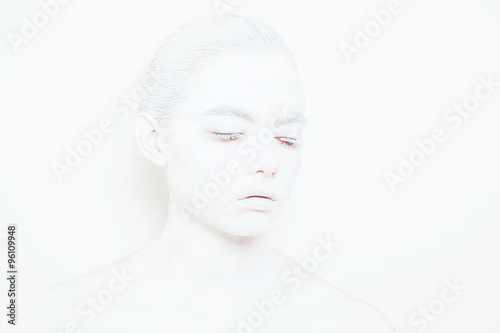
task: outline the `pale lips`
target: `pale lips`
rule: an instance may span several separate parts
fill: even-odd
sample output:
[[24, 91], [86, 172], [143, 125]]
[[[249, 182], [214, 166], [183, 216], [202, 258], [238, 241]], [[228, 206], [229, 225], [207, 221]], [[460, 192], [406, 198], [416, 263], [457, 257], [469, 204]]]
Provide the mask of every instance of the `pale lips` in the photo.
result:
[[268, 211], [272, 209], [276, 204], [276, 200], [271, 196], [263, 195], [251, 195], [244, 198], [238, 200], [238, 202], [247, 207], [253, 210], [258, 211]]

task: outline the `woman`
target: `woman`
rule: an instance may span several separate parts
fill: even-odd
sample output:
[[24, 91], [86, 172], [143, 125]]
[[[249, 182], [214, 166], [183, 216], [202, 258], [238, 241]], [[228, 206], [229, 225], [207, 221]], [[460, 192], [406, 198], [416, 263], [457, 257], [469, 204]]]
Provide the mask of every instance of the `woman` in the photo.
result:
[[[301, 158], [301, 132], [304, 125], [304, 99], [297, 70], [290, 52], [276, 33], [266, 26], [248, 18], [228, 16], [197, 20], [175, 31], [162, 45], [152, 61], [144, 82], [146, 96], [141, 105], [136, 124], [137, 143], [144, 156], [165, 171], [169, 195], [167, 220], [160, 238], [150, 246], [102, 269], [41, 293], [37, 299], [45, 305], [43, 309], [34, 301], [32, 308], [48, 322], [44, 332], [193, 332], [202, 330], [210, 332], [392, 332], [391, 327], [377, 311], [363, 302], [329, 285], [266, 244], [261, 237], [279, 213], [291, 189]], [[34, 319], [35, 326], [39, 332], [41, 323]], [[324, 246], [322, 257], [329, 253]]]

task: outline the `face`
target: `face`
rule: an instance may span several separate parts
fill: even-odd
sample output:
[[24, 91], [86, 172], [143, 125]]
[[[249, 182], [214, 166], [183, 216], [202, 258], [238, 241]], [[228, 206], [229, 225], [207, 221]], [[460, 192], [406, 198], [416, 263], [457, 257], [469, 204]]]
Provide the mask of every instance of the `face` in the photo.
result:
[[161, 149], [167, 154], [166, 171], [170, 197], [174, 204], [190, 211], [190, 217], [197, 223], [203, 223], [218, 231], [235, 236], [257, 236], [267, 229], [278, 214], [290, 192], [300, 162], [301, 132], [304, 121], [304, 101], [297, 71], [293, 65], [282, 56], [270, 52], [261, 54], [233, 53], [210, 65], [195, 77], [185, 100], [176, 109], [173, 123]]

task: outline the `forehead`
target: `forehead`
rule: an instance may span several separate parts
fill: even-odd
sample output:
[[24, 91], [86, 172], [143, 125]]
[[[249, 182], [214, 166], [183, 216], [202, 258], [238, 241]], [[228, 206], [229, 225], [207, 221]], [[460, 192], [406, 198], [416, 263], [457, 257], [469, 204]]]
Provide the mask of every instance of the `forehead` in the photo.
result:
[[[259, 115], [257, 115], [251, 110], [243, 109], [230, 105], [224, 105], [206, 110], [200, 114], [200, 118], [208, 118], [213, 116], [218, 117], [230, 117], [248, 122], [254, 123], [259, 121]], [[305, 125], [305, 118], [303, 114], [299, 112], [291, 112], [285, 108], [283, 109], [276, 108], [266, 113], [265, 118], [271, 118], [273, 124], [278, 126], [283, 125]]]
[[186, 98], [181, 111], [186, 117], [195, 118], [208, 115], [221, 116], [233, 116], [252, 121], [265, 120], [271, 118], [287, 121], [286, 120], [303, 118], [304, 106], [304, 101], [298, 73], [293, 64], [282, 55], [269, 52], [261, 53], [238, 53], [230, 54], [209, 65], [196, 75], [187, 92]]

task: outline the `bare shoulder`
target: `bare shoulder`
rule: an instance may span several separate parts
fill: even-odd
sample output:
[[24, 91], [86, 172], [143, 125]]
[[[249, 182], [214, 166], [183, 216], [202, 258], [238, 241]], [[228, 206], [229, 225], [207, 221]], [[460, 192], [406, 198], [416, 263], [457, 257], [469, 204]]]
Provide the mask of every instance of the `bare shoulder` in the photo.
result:
[[[269, 298], [273, 303], [277, 317], [281, 316], [278, 312], [279, 307], [283, 309], [282, 313], [281, 324], [286, 323], [292, 331], [338, 332], [349, 333], [392, 333], [396, 331], [382, 312], [374, 305], [336, 286], [315, 274], [291, 259], [287, 257], [282, 258], [286, 268], [282, 276], [280, 285], [276, 289], [282, 297]], [[269, 330], [274, 331], [274, 327]]]
[[309, 318], [314, 318], [317, 332], [330, 331], [334, 330], [345, 333], [395, 333], [395, 330], [382, 312], [374, 305], [364, 300], [334, 286], [313, 275], [304, 287], [304, 292], [308, 294], [303, 299], [303, 305], [306, 306], [310, 314]]
[[371, 304], [364, 300], [344, 292], [336, 292], [334, 296], [329, 299], [324, 299], [324, 305], [326, 309], [334, 309], [337, 311], [341, 330], [343, 332], [362, 333], [366, 332], [375, 333], [395, 333], [395, 330], [386, 317], [374, 304]]
[[76, 332], [89, 323], [96, 321], [98, 316], [105, 308], [109, 312], [111, 307], [115, 308], [123, 302], [116, 302], [128, 294], [133, 294], [135, 282], [140, 281], [140, 275], [147, 272], [147, 266], [142, 259], [148, 249], [144, 249], [135, 252], [117, 261], [84, 275], [47, 287], [28, 298], [24, 307], [23, 314], [24, 320], [20, 320], [20, 324], [32, 331], [43, 332]]

